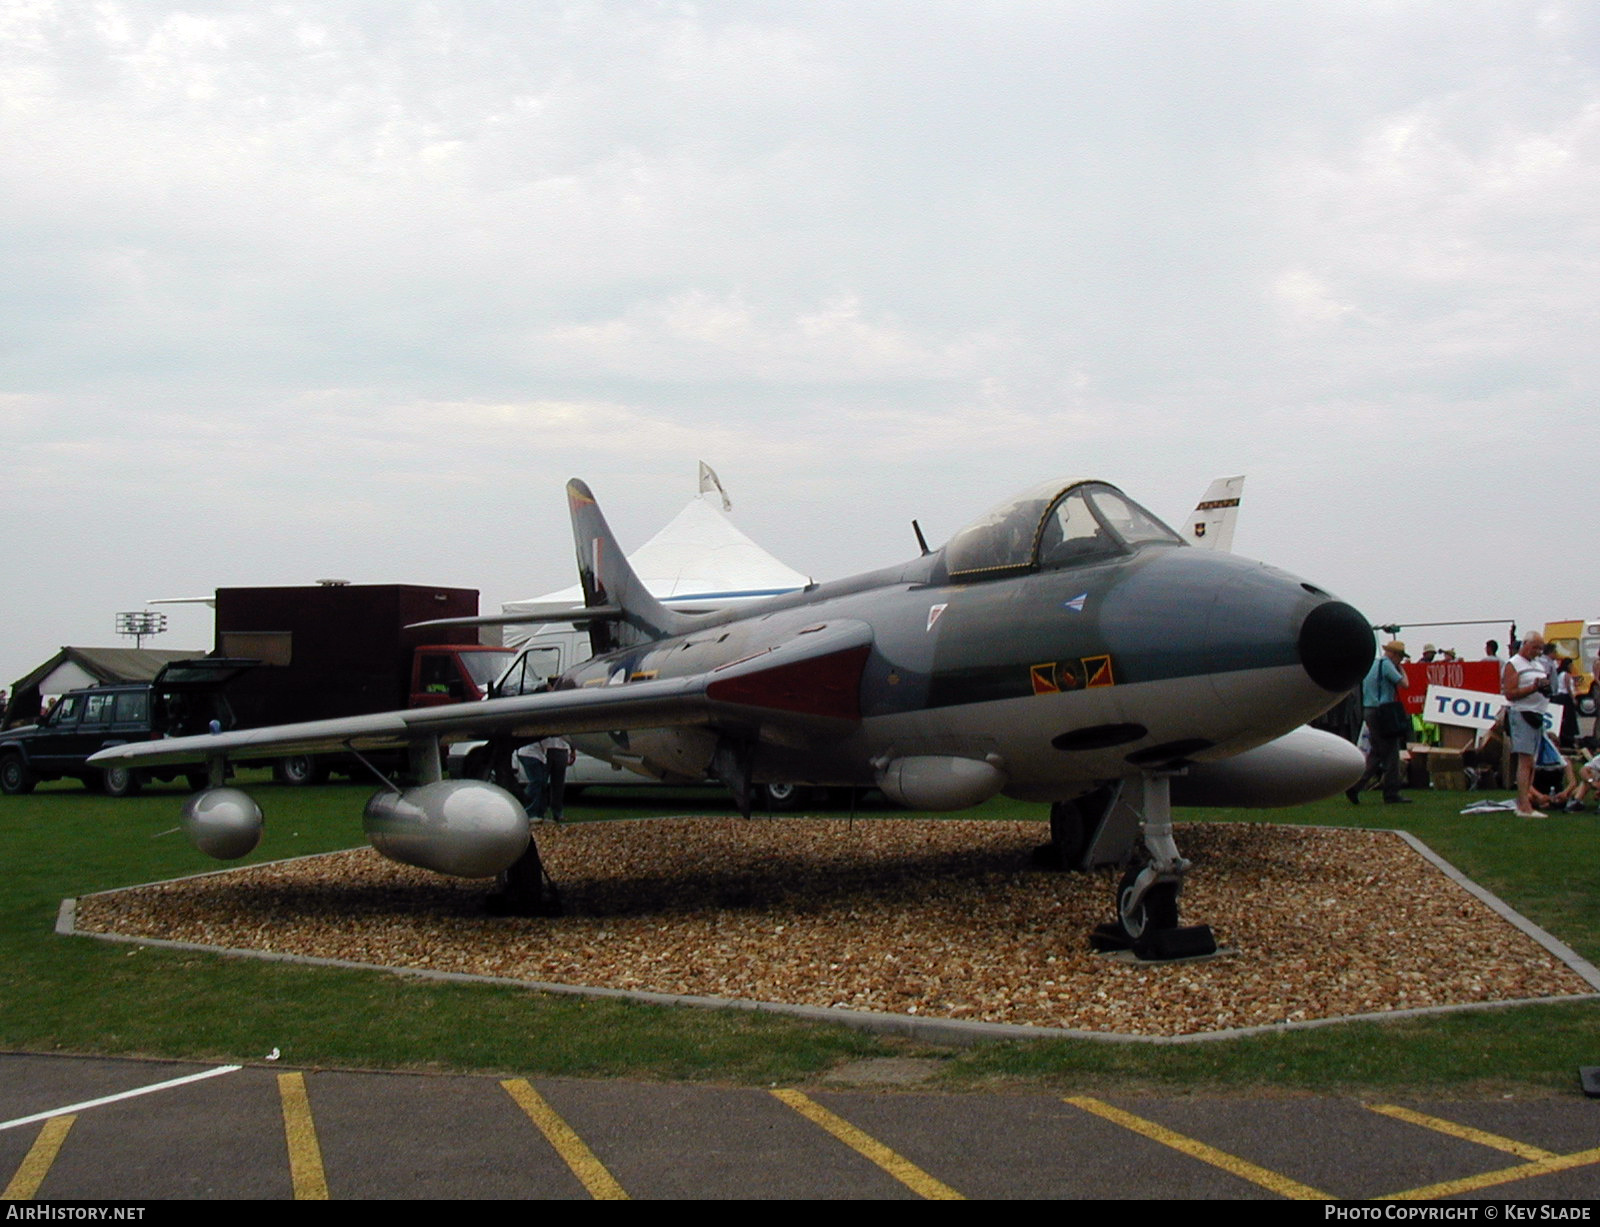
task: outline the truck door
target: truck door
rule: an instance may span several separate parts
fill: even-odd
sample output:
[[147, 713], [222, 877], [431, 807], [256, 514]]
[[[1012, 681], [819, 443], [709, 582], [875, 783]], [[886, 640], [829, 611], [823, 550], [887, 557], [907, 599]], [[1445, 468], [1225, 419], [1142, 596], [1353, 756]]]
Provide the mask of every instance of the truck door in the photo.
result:
[[501, 697], [535, 693], [562, 672], [561, 650], [557, 645], [525, 648], [495, 686], [494, 696]]
[[418, 647], [414, 663], [409, 706], [416, 707], [475, 701], [485, 697], [491, 683], [512, 660], [513, 652], [509, 649], [482, 647], [442, 647]]
[[27, 751], [36, 768], [44, 772], [57, 772], [63, 769], [63, 764], [71, 765], [76, 745], [84, 695], [79, 693], [62, 696], [41, 723], [41, 733], [37, 738], [29, 739]]
[[441, 705], [466, 701], [468, 697], [465, 680], [453, 653], [441, 650], [418, 649], [415, 660], [410, 705], [414, 707]]

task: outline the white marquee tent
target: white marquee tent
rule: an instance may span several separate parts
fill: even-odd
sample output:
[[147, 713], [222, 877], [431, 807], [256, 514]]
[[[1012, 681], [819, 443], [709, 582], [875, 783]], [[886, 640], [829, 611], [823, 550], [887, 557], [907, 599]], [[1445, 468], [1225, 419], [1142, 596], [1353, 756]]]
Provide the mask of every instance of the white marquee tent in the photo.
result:
[[[652, 538], [627, 557], [650, 594], [678, 609], [706, 610], [741, 601], [788, 592], [804, 587], [810, 580], [772, 556], [733, 525], [724, 512], [727, 502], [714, 473], [701, 465], [701, 492]], [[575, 584], [566, 589], [502, 605], [506, 615], [545, 612], [582, 605], [582, 589]], [[524, 643], [541, 628], [531, 625], [508, 625], [504, 637], [509, 647]]]

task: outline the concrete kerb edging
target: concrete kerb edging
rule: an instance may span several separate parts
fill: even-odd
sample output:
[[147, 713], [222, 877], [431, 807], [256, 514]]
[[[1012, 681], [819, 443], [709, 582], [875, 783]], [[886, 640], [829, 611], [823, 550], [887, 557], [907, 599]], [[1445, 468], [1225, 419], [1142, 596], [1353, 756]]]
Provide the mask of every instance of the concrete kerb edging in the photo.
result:
[[[898, 1035], [933, 1043], [970, 1045], [1048, 1039], [1091, 1040], [1118, 1043], [1167, 1044], [1201, 1043], [1365, 1021], [1388, 1021], [1444, 1014], [1600, 999], [1600, 971], [1577, 953], [1470, 879], [1408, 832], [1389, 829], [1456, 883], [1563, 962], [1596, 991], [1592, 993], [1381, 1011], [1227, 1029], [1176, 1036], [1158, 1036], [932, 1018], [744, 999], [671, 994], [536, 981], [424, 969], [124, 935], [87, 932], [75, 928], [77, 898], [62, 899], [54, 931], [61, 936], [81, 936], [109, 942], [362, 971], [375, 971], [427, 980], [523, 988], [553, 994], [710, 1009], [730, 1009], [777, 1014], [806, 1021], [830, 1023], [881, 1034]], [[319, 853], [244, 867], [209, 871], [169, 881], [224, 875], [328, 855]], [[156, 882], [97, 892], [85, 897], [111, 895], [164, 883]], [[1339, 832], [1358, 828], [1318, 827]]]

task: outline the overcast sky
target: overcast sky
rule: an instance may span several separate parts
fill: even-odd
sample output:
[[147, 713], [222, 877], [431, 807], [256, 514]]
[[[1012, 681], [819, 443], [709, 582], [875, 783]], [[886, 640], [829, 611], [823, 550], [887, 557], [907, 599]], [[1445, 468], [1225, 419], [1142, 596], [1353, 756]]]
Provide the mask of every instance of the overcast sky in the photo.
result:
[[[0, 685], [67, 644], [114, 644], [113, 615], [156, 597], [329, 577], [478, 587], [485, 610], [574, 581], [563, 481], [588, 479], [628, 549], [652, 535], [693, 493], [698, 458], [720, 470], [739, 526], [796, 569], [827, 579], [910, 557], [914, 515], [935, 544], [1009, 493], [1058, 474], [1103, 476], [1169, 519], [1180, 519], [1214, 475], [1249, 474], [1236, 548], [1333, 589], [1376, 620], [1543, 619], [1600, 613], [1591, 542], [1600, 283], [1600, 9], [1590, 3], [877, 3], [357, 3], [145, 3], [0, 0], [0, 386], [7, 605]], [[210, 614], [185, 609], [160, 647], [210, 647]], [[1490, 629], [1409, 633], [1476, 650]]]

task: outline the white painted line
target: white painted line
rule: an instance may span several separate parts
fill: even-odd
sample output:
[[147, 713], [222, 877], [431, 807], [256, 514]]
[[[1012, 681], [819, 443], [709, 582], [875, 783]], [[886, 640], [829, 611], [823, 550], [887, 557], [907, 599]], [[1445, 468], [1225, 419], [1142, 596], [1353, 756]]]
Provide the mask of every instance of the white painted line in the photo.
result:
[[73, 1104], [0, 1123], [0, 1131], [27, 1125], [69, 1113], [75, 1113], [100, 1106], [198, 1081], [219, 1075], [238, 1071], [242, 1065], [226, 1065], [89, 1101]]

